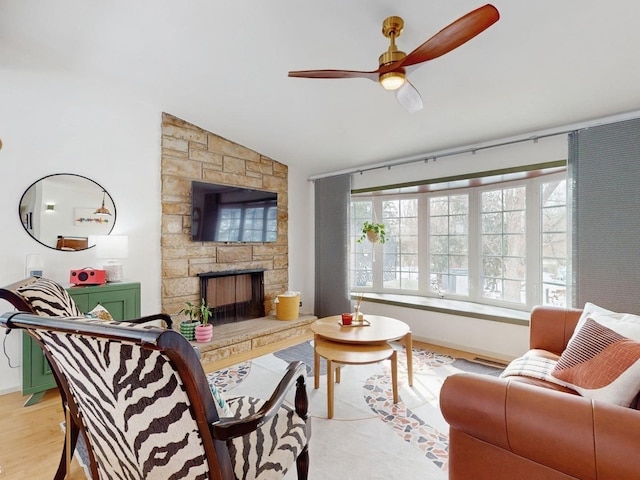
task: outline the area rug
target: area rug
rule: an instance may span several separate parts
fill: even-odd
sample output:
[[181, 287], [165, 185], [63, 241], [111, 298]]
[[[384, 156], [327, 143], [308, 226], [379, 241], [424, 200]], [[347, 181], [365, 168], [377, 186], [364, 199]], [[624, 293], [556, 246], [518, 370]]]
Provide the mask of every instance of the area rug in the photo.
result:
[[[340, 384], [336, 384], [334, 394], [334, 418], [327, 420], [327, 406], [325, 361], [321, 361], [320, 389], [313, 389], [313, 342], [306, 342], [208, 375], [210, 379], [229, 397], [246, 395], [267, 399], [283, 374], [287, 364], [292, 361], [301, 360], [307, 365], [307, 383], [312, 421], [312, 436], [310, 444], [310, 480], [389, 479], [421, 479], [446, 480], [448, 470], [448, 428], [438, 408], [439, 391], [444, 379], [450, 374], [465, 371], [498, 376], [502, 369], [417, 348], [413, 349], [414, 379], [413, 386], [408, 386], [405, 348], [397, 344], [399, 372], [399, 404], [393, 404], [389, 361], [371, 365], [343, 366]], [[289, 472], [284, 479], [291, 480], [297, 478], [295, 472]], [[287, 400], [293, 406], [293, 392]]]
[[[409, 386], [407, 380], [406, 357], [403, 345], [393, 345], [398, 351], [398, 371], [399, 403], [393, 404], [389, 361], [370, 365], [342, 366], [340, 383], [334, 386], [334, 418], [327, 419], [326, 369], [325, 362], [321, 361], [320, 389], [313, 389], [313, 342], [304, 343], [211, 373], [206, 376], [229, 398], [245, 395], [268, 399], [290, 361], [301, 360], [307, 365], [307, 388], [310, 402], [309, 411], [312, 418], [312, 435], [310, 443], [310, 480], [359, 480], [363, 479], [446, 480], [448, 469], [448, 428], [438, 408], [439, 391], [444, 379], [451, 374], [466, 371], [490, 375], [500, 375], [502, 368], [435, 353], [418, 348], [413, 349], [414, 386]], [[88, 457], [84, 443], [80, 437], [75, 454], [80, 464], [86, 466]], [[286, 475], [285, 480], [296, 480], [295, 468]], [[290, 392], [286, 402], [293, 407], [294, 393]], [[85, 472], [90, 479], [89, 470], [85, 467]]]

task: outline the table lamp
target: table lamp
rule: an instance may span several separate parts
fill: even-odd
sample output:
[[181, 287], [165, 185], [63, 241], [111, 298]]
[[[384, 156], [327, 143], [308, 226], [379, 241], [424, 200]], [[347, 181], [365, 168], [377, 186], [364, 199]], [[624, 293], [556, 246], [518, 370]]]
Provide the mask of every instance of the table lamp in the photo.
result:
[[100, 259], [107, 259], [107, 263], [103, 267], [106, 273], [106, 278], [107, 282], [121, 282], [123, 279], [123, 266], [119, 259], [128, 258], [128, 236], [124, 235], [100, 235], [95, 237], [96, 245], [96, 257]]

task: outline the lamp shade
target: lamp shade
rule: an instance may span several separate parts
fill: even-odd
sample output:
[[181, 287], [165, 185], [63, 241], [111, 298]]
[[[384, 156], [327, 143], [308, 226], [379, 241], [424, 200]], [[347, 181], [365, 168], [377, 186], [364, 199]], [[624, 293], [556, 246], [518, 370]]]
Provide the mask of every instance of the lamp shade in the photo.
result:
[[96, 253], [96, 258], [108, 259], [104, 266], [107, 282], [121, 282], [123, 279], [123, 267], [119, 260], [128, 256], [128, 236], [122, 235], [102, 235], [95, 237]]
[[128, 236], [124, 235], [99, 235], [95, 237], [96, 245], [96, 257], [103, 259], [120, 259], [128, 257]]

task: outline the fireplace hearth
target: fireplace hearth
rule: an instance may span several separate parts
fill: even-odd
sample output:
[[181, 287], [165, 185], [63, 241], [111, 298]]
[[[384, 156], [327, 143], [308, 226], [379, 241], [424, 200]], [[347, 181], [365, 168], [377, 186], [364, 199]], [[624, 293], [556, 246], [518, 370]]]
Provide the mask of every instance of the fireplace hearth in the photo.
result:
[[201, 296], [209, 307], [212, 313], [210, 321], [213, 325], [217, 325], [264, 317], [264, 269], [254, 269], [252, 270], [242, 270], [219, 272], [211, 272], [198, 274], [200, 281], [200, 290]]

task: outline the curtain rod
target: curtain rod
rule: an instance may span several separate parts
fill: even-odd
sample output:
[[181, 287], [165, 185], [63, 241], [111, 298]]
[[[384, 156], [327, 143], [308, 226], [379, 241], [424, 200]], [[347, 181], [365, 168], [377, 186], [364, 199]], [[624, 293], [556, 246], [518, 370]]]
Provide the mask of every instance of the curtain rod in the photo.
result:
[[352, 174], [361, 173], [382, 169], [390, 169], [396, 166], [401, 166], [414, 163], [425, 162], [431, 160], [435, 161], [442, 158], [468, 153], [474, 154], [479, 151], [531, 141], [535, 143], [541, 139], [561, 135], [577, 131], [574, 129], [542, 135], [537, 135], [480, 146], [472, 147], [466, 147], [454, 150], [445, 150], [433, 153], [422, 154], [378, 164], [373, 164], [365, 167], [348, 169], [340, 171], [317, 175], [309, 177], [310, 181], [322, 178], [344, 174]]
[[516, 137], [500, 142], [477, 146], [470, 146], [421, 154], [366, 166], [347, 169], [321, 174], [313, 175], [308, 178], [309, 181], [345, 174], [361, 174], [365, 172], [382, 169], [390, 169], [395, 166], [399, 166], [431, 160], [436, 161], [437, 159], [467, 153], [474, 153], [478, 151], [531, 141], [537, 143], [538, 140], [559, 135], [565, 135], [576, 131], [595, 126], [636, 118], [640, 117], [640, 111], [635, 111], [581, 123], [562, 127], [562, 130], [546, 130], [536, 134], [532, 134], [525, 137]]

